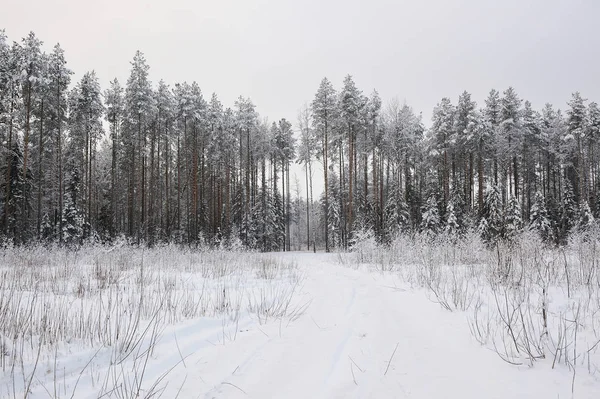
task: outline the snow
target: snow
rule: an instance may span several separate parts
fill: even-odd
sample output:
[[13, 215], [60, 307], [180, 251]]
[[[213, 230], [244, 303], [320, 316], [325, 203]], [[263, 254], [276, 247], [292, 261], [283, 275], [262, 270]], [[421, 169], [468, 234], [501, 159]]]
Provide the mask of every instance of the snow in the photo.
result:
[[[165, 326], [146, 361], [141, 394], [148, 393], [157, 379], [164, 398], [263, 398], [267, 397], [304, 398], [589, 398], [600, 398], [600, 381], [581, 371], [572, 386], [573, 373], [562, 365], [553, 369], [544, 364], [533, 367], [511, 365], [501, 360], [496, 353], [479, 344], [470, 333], [467, 312], [449, 312], [433, 301], [428, 293], [407, 283], [401, 273], [378, 271], [367, 265], [346, 264], [343, 255], [293, 252], [268, 255], [283, 263], [297, 264], [297, 276], [301, 276], [293, 299], [283, 317], [260, 318], [253, 311], [197, 318]], [[104, 378], [112, 378], [119, 373], [125, 374], [120, 381], [135, 382], [131, 370], [137, 360], [138, 368], [147, 355], [145, 350], [154, 338], [148, 335], [140, 345], [139, 356], [129, 356], [120, 366], [110, 365], [110, 348], [80, 351], [58, 359], [59, 397], [70, 396], [73, 386], [78, 382], [76, 398], [96, 398]], [[55, 380], [54, 372], [45, 365], [42, 373], [36, 374], [40, 381], [32, 383], [31, 398], [48, 397]], [[0, 380], [0, 397], [8, 397], [6, 385], [10, 383], [6, 374]], [[93, 356], [91, 364], [80, 378], [80, 371]], [[286, 285], [281, 281], [273, 287]]]

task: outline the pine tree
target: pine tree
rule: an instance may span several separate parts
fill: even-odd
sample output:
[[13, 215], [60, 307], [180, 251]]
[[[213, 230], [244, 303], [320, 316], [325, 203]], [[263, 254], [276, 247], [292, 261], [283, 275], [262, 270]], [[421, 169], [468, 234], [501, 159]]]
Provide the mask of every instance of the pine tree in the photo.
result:
[[311, 243], [316, 251], [314, 235], [314, 224], [311, 224], [313, 197], [313, 174], [312, 163], [316, 156], [317, 138], [315, 134], [315, 130], [311, 127], [312, 122], [312, 118], [310, 109], [306, 103], [304, 107], [299, 113], [298, 118], [298, 126], [300, 130], [300, 138], [298, 148], [298, 153], [297, 162], [304, 165], [307, 194], [306, 203], [306, 226], [307, 248], [309, 251]]
[[[586, 132], [587, 144], [587, 150], [589, 158], [589, 165], [598, 165], [600, 162], [600, 153], [599, 149], [600, 139], [600, 108], [596, 102], [589, 102], [587, 113], [587, 128]], [[595, 215], [597, 219], [600, 214], [600, 207], [597, 205], [600, 200], [600, 196], [598, 192], [598, 188], [593, 185], [590, 185], [591, 190], [590, 195], [590, 202], [593, 206], [594, 215]], [[596, 176], [596, 173], [592, 172], [591, 178], [593, 182]]]
[[225, 148], [221, 148], [218, 144], [219, 136], [223, 135], [224, 128], [223, 117], [223, 106], [214, 92], [207, 106], [207, 128], [208, 134], [206, 146], [207, 158], [210, 169], [212, 197], [207, 200], [210, 208], [209, 227], [210, 234], [215, 235], [222, 230], [221, 215], [223, 212], [223, 197], [225, 176], [224, 172], [225, 168], [229, 166], [225, 157]]
[[568, 104], [570, 108], [567, 111], [568, 134], [563, 138], [564, 152], [572, 161], [567, 166], [566, 175], [573, 188], [575, 196], [575, 201], [579, 203], [588, 196], [585, 187], [585, 183], [588, 179], [583, 157], [583, 143], [586, 127], [586, 112], [585, 99], [582, 98], [579, 92], [572, 93], [572, 99]]
[[[499, 127], [501, 134], [497, 143], [500, 159], [503, 165], [503, 172], [508, 178], [508, 194], [519, 198], [518, 185], [519, 187], [519, 162], [518, 158], [521, 152], [522, 144], [521, 101], [513, 87], [509, 87], [505, 92], [500, 102], [501, 110], [500, 115], [501, 121]], [[502, 186], [503, 195], [506, 191], [505, 186]], [[506, 194], [502, 196], [506, 199]], [[502, 182], [506, 181], [503, 177]]]
[[314, 127], [320, 137], [321, 145], [320, 157], [323, 163], [324, 185], [323, 210], [324, 214], [324, 232], [325, 250], [329, 253], [329, 214], [328, 216], [330, 206], [329, 195], [330, 186], [328, 180], [329, 168], [328, 164], [330, 132], [332, 128], [336, 115], [336, 93], [332, 85], [328, 79], [324, 78], [321, 82], [319, 88], [311, 105], [312, 106]]
[[534, 193], [540, 181], [539, 166], [540, 168], [539, 158], [540, 154], [539, 149], [542, 145], [541, 134], [541, 115], [532, 109], [532, 105], [529, 101], [525, 101], [522, 113], [522, 148], [523, 178], [522, 176], [524, 190], [521, 196], [521, 201], [524, 212], [524, 217], [528, 220]]
[[[491, 151], [490, 146], [490, 137], [488, 136], [489, 132], [483, 117], [480, 111], [474, 109], [469, 115], [468, 119], [467, 132], [468, 141], [472, 142], [473, 150], [477, 157], [476, 163], [477, 163], [476, 169], [477, 179], [477, 211], [479, 216], [482, 215], [484, 207], [484, 188], [486, 175], [485, 174], [485, 165], [488, 155]], [[475, 202], [474, 195], [473, 193], [471, 201]]]
[[124, 99], [124, 118], [121, 135], [125, 153], [121, 169], [129, 171], [127, 197], [127, 234], [140, 240], [144, 231], [145, 211], [145, 178], [144, 169], [146, 162], [146, 133], [153, 111], [153, 96], [151, 84], [149, 77], [149, 67], [142, 52], [137, 51], [131, 64], [131, 71], [126, 85]]
[[452, 160], [454, 147], [456, 141], [456, 137], [454, 129], [455, 123], [455, 109], [449, 98], [443, 98], [439, 104], [434, 108], [432, 120], [432, 126], [430, 130], [432, 145], [432, 153], [437, 160], [439, 180], [443, 188], [443, 194], [444, 206], [450, 199], [450, 190], [451, 170], [455, 172], [454, 164]]
[[486, 146], [489, 150], [489, 154], [487, 154], [492, 161], [491, 170], [491, 182], [494, 186], [498, 186], [499, 182], [498, 155], [499, 157], [497, 144], [499, 133], [499, 128], [501, 121], [501, 103], [499, 91], [492, 89], [485, 101], [485, 107], [483, 110], [483, 115], [485, 130], [484, 136], [487, 138], [486, 142]]
[[[457, 212], [464, 213], [470, 211], [473, 203], [475, 170], [475, 159], [474, 155], [477, 149], [477, 133], [475, 128], [476, 108], [476, 103], [471, 100], [471, 96], [468, 92], [464, 91], [459, 97], [455, 115], [454, 128], [456, 139], [456, 150], [454, 154], [455, 170], [457, 170], [454, 177], [452, 198], [460, 193], [462, 201], [460, 210], [456, 209]], [[455, 201], [453, 207], [458, 208], [459, 204]]]
[[[37, 98], [41, 95], [40, 87], [43, 80], [43, 57], [41, 49], [43, 42], [37, 38], [33, 32], [30, 32], [27, 37], [23, 38], [21, 50], [19, 58], [20, 64], [19, 66], [20, 70], [21, 86], [23, 91], [24, 112], [23, 157], [22, 170], [23, 180], [27, 180], [26, 174], [31, 173], [30, 147], [33, 126], [32, 119]], [[21, 229], [26, 235], [30, 233], [29, 231], [30, 207], [25, 204], [21, 207], [24, 211], [21, 222]]]
[[2, 222], [3, 232], [9, 237], [14, 238], [14, 234], [10, 231], [13, 225], [14, 215], [10, 212], [13, 208], [14, 202], [11, 191], [11, 184], [6, 183], [11, 180], [11, 166], [14, 162], [13, 157], [15, 152], [11, 150], [14, 146], [17, 140], [17, 133], [22, 106], [21, 73], [20, 67], [22, 50], [20, 45], [16, 42], [10, 47], [6, 41], [6, 37], [3, 30], [0, 33], [0, 126], [4, 133], [2, 136], [5, 142], [6, 152], [6, 157], [3, 176], [4, 185], [2, 215]]
[[295, 144], [296, 140], [293, 135], [292, 125], [284, 118], [278, 122], [278, 130], [283, 138], [285, 144], [282, 149], [283, 158], [282, 159], [285, 171], [286, 178], [285, 180], [286, 184], [285, 191], [285, 223], [287, 244], [287, 249], [289, 252], [291, 246], [290, 239], [290, 223], [292, 222], [291, 217], [290, 170], [290, 165], [296, 155], [295, 150]]
[[206, 212], [204, 200], [202, 183], [204, 182], [204, 146], [207, 127], [207, 104], [197, 83], [193, 82], [190, 88], [190, 92], [192, 104], [190, 145], [191, 151], [191, 166], [190, 170], [191, 182], [191, 202], [188, 217], [189, 222], [188, 229], [188, 239], [190, 243], [194, 243], [206, 224]]
[[[236, 111], [236, 123], [239, 134], [239, 185], [239, 189], [242, 193], [241, 199], [243, 203], [239, 206], [242, 211], [240, 222], [247, 224], [250, 213], [252, 201], [251, 180], [253, 167], [251, 154], [252, 138], [256, 129], [258, 117], [253, 103], [249, 98], [245, 98], [240, 96], [235, 103]], [[247, 229], [242, 232], [242, 242], [246, 242], [247, 238], [246, 233]]]
[[[382, 212], [383, 204], [381, 203], [380, 186], [381, 175], [379, 166], [380, 162], [379, 159], [383, 156], [381, 147], [384, 136], [384, 126], [381, 115], [382, 101], [377, 91], [373, 90], [367, 105], [367, 121], [368, 129], [366, 129], [366, 134], [369, 138], [368, 144], [370, 148], [365, 148], [365, 200], [369, 202], [373, 210], [374, 227], [376, 235], [381, 235], [380, 231], [382, 227]], [[368, 176], [367, 165], [369, 156], [368, 152], [371, 152], [371, 160], [372, 164], [371, 175], [371, 193], [370, 198], [367, 192], [369, 188], [367, 180]]]
[[104, 93], [106, 109], [106, 119], [110, 126], [110, 134], [112, 150], [111, 159], [111, 186], [110, 227], [111, 235], [114, 237], [117, 231], [117, 222], [119, 219], [118, 211], [119, 213], [118, 200], [121, 186], [119, 177], [121, 172], [118, 167], [119, 163], [119, 159], [122, 151], [120, 147], [120, 132], [123, 119], [124, 104], [123, 93], [123, 89], [116, 78], [110, 82], [110, 87]]
[[63, 124], [67, 122], [68, 108], [68, 103], [67, 94], [73, 72], [66, 66], [67, 62], [63, 50], [57, 43], [50, 55], [49, 66], [49, 102], [51, 114], [49, 123], [48, 121], [50, 135], [56, 137], [56, 149], [54, 178], [55, 184], [55, 205], [58, 209], [55, 208], [55, 216], [53, 219], [52, 224], [57, 227], [59, 242], [62, 242], [62, 232], [63, 230], [62, 221], [64, 194], [64, 181], [63, 170], [64, 162], [63, 158], [64, 138], [64, 133]]
[[356, 146], [358, 125], [360, 121], [360, 115], [365, 104], [362, 100], [362, 93], [357, 89], [355, 84], [351, 75], [347, 75], [344, 80], [339, 102], [340, 110], [340, 115], [344, 122], [348, 140], [348, 193], [347, 222], [346, 231], [351, 232], [353, 228], [353, 219], [355, 215], [354, 204], [354, 191], [356, 190], [354, 177], [356, 173]]
[[51, 99], [49, 72], [49, 57], [46, 53], [42, 53], [39, 60], [39, 77], [37, 81], [37, 85], [35, 107], [32, 113], [32, 118], [35, 122], [31, 129], [32, 152], [31, 163], [31, 167], [34, 172], [34, 184], [36, 193], [35, 218], [35, 234], [41, 239], [41, 225], [44, 212], [47, 207], [47, 203], [43, 201], [47, 196], [50, 186], [46, 168], [52, 156], [55, 152], [53, 147], [55, 143], [47, 133], [51, 105], [49, 100]]
[[[81, 202], [86, 228], [91, 228], [95, 222], [97, 216], [94, 212], [95, 208], [93, 202], [97, 179], [95, 167], [97, 144], [103, 133], [102, 118], [104, 111], [104, 106], [101, 99], [101, 89], [95, 72], [87, 72], [72, 91], [69, 99], [70, 107], [69, 125], [70, 131], [70, 139], [67, 151], [67, 165], [77, 169], [78, 177], [83, 178], [82, 185], [82, 195]], [[86, 231], [85, 236], [89, 235], [92, 231]]]

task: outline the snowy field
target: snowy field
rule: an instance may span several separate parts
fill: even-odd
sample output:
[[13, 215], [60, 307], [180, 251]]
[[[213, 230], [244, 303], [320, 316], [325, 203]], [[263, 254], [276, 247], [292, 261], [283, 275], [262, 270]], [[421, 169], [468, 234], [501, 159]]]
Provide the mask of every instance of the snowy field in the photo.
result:
[[0, 265], [0, 397], [63, 398], [129, 397], [200, 398], [313, 398], [600, 398], [600, 354], [597, 349], [600, 338], [600, 277], [597, 272], [596, 241], [582, 238], [565, 249], [546, 249], [532, 237], [523, 236], [518, 245], [487, 250], [474, 237], [456, 245], [445, 242], [431, 243], [424, 237], [397, 239], [390, 248], [379, 248], [367, 238], [351, 254], [209, 252], [185, 251], [172, 247], [144, 250], [125, 247], [93, 247], [75, 253], [59, 249], [2, 250]]

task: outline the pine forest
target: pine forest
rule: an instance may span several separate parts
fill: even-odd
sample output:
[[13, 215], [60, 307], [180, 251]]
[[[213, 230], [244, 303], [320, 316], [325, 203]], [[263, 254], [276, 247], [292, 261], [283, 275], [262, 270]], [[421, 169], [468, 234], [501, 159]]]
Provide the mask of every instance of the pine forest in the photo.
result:
[[126, 83], [115, 79], [102, 88], [94, 71], [87, 72], [75, 82], [64, 51], [58, 44], [50, 49], [33, 33], [13, 43], [2, 31], [0, 35], [0, 137], [3, 143], [0, 164], [0, 229], [4, 242], [22, 245], [41, 242], [77, 246], [87, 241], [102, 242], [125, 239], [134, 244], [153, 246], [162, 242], [202, 247], [238, 244], [262, 251], [305, 249], [318, 250], [348, 249], [357, 240], [372, 237], [384, 245], [400, 233], [418, 233], [455, 239], [475, 231], [488, 243], [510, 239], [523, 229], [532, 229], [549, 245], [565, 244], [571, 232], [591, 229], [600, 213], [600, 106], [577, 91], [563, 104], [546, 104], [537, 110], [512, 87], [491, 91], [483, 103], [477, 104], [466, 90], [456, 98], [440, 98], [430, 121], [424, 121], [420, 113], [394, 99], [384, 102], [375, 90], [363, 92], [349, 75], [337, 86], [325, 78], [315, 84], [315, 95], [300, 108], [296, 122], [283, 119], [271, 122], [259, 115], [252, 100], [243, 96], [228, 106], [221, 103], [217, 94], [207, 95], [196, 82], [165, 82], [153, 76], [142, 51], [134, 55]]

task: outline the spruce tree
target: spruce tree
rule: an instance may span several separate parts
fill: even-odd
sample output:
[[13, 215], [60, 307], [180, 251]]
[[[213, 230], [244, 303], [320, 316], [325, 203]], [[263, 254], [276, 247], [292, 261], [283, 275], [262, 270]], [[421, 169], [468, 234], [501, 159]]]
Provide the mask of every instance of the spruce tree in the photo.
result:
[[484, 224], [485, 229], [480, 225], [480, 229], [484, 234], [481, 239], [489, 243], [495, 243], [502, 236], [504, 219], [502, 201], [500, 191], [497, 186], [492, 186], [486, 193], [484, 203], [484, 209], [482, 218], [486, 220]]
[[29, 167], [23, 175], [24, 162], [23, 153], [19, 142], [15, 141], [12, 145], [10, 164], [6, 165], [2, 171], [3, 175], [8, 176], [7, 180], [3, 182], [3, 191], [11, 193], [10, 197], [4, 199], [4, 204], [7, 234], [15, 243], [22, 244], [26, 243], [32, 238], [29, 231], [23, 228], [22, 221], [31, 210], [32, 190], [32, 183], [33, 177]]
[[394, 239], [398, 233], [406, 231], [409, 225], [409, 216], [408, 207], [404, 198], [404, 194], [398, 184], [393, 183], [386, 201], [383, 213], [382, 241], [389, 242]]
[[538, 191], [535, 196], [534, 201], [530, 214], [530, 229], [534, 231], [545, 241], [551, 241], [553, 238], [551, 223], [548, 217], [548, 214], [546, 208], [545, 201], [541, 193]]
[[441, 223], [438, 206], [435, 196], [431, 195], [428, 199], [424, 207], [423, 208], [421, 222], [421, 231], [430, 236], [434, 236], [440, 231], [441, 227]]
[[444, 232], [449, 239], [453, 240], [453, 241], [457, 239], [460, 233], [460, 227], [454, 210], [454, 206], [451, 200], [446, 207], [446, 220], [444, 228]]
[[581, 204], [579, 214], [580, 214], [578, 226], [578, 230], [584, 232], [588, 232], [596, 226], [595, 219], [590, 209], [588, 202], [585, 201]]
[[511, 240], [515, 238], [519, 233], [522, 229], [523, 225], [521, 207], [517, 198], [511, 195], [507, 203], [506, 209], [504, 213], [504, 228], [503, 235], [507, 240]]
[[558, 226], [559, 232], [559, 241], [566, 242], [569, 234], [575, 226], [576, 227], [579, 223], [579, 211], [575, 199], [574, 193], [570, 182], [566, 180], [560, 210], [560, 221]]

